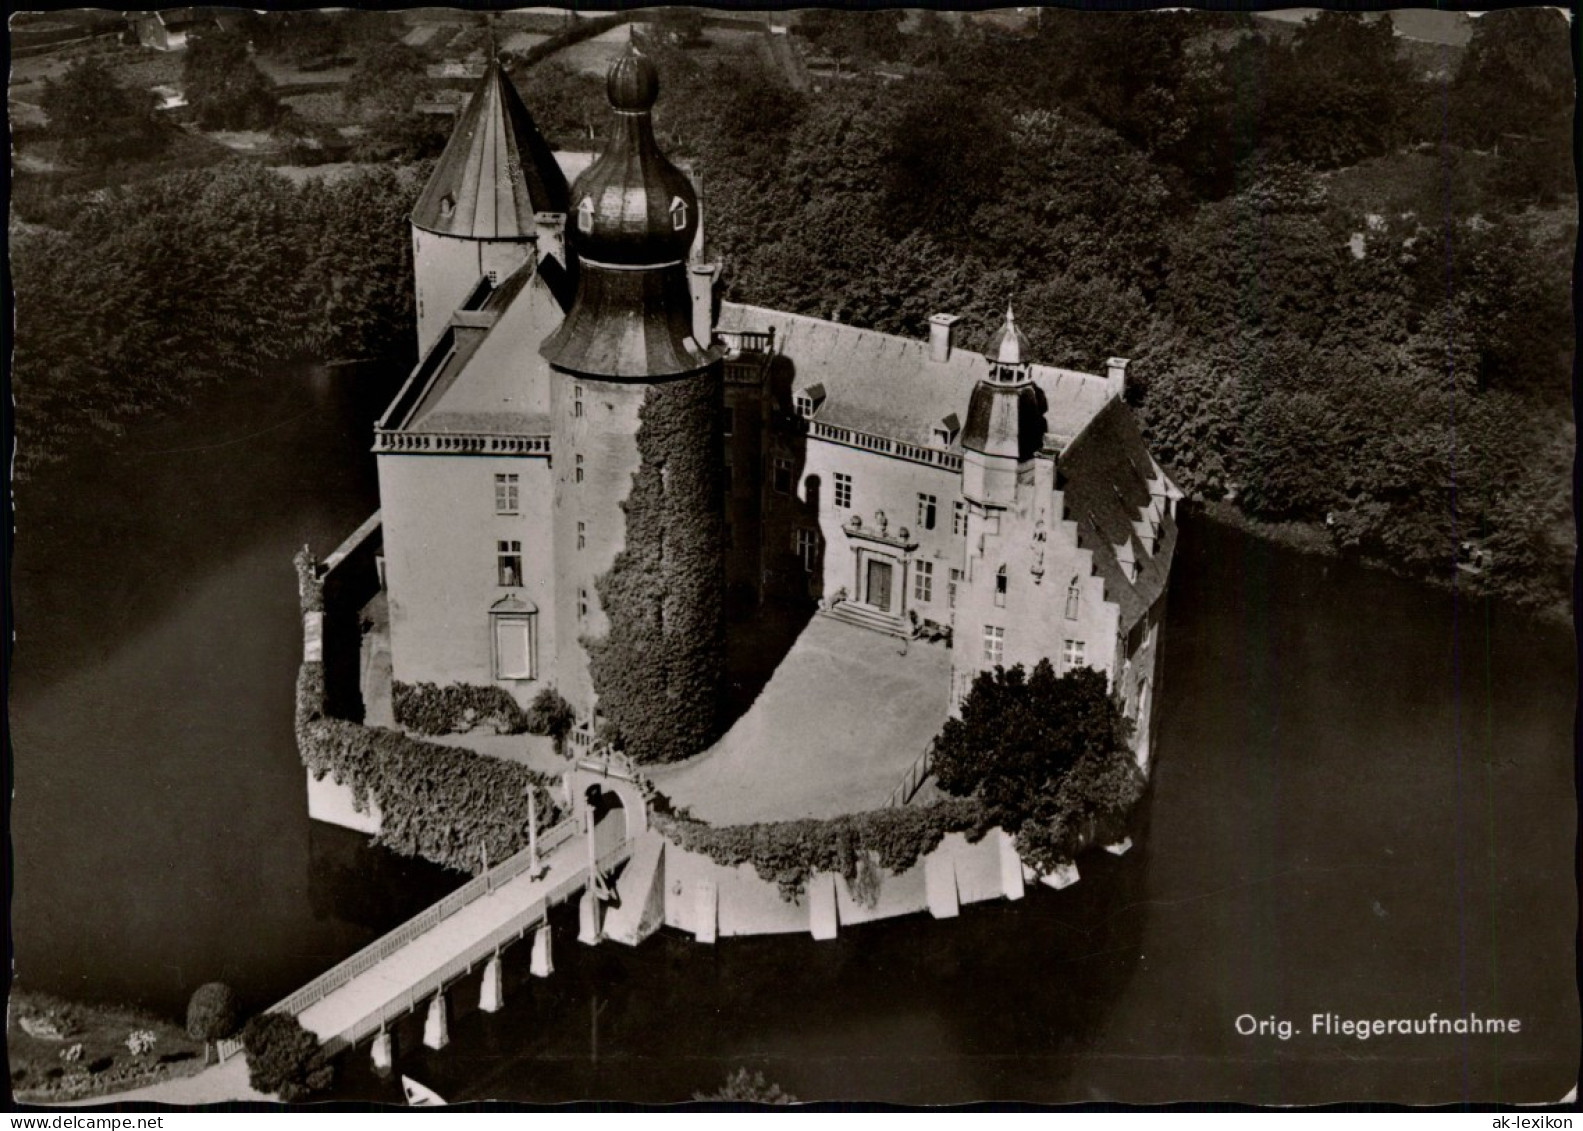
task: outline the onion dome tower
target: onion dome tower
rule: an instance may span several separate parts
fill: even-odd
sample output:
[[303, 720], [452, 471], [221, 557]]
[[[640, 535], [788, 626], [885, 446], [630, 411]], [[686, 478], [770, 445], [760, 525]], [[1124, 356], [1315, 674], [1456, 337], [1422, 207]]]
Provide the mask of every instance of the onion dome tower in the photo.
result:
[[651, 111], [658, 97], [658, 77], [652, 62], [631, 45], [607, 74], [607, 95], [613, 111], [611, 137], [602, 155], [578, 177], [571, 193], [575, 213], [568, 238], [580, 270], [575, 303], [560, 329], [545, 342], [540, 351], [556, 368], [614, 380], [648, 381], [701, 370], [720, 355], [693, 336], [692, 301], [686, 265], [699, 225], [698, 197], [688, 176], [666, 158], [655, 141]]
[[724, 530], [719, 445], [722, 391], [717, 349], [696, 339], [687, 261], [699, 224], [697, 195], [688, 177], [659, 151], [650, 114], [660, 89], [652, 62], [631, 46], [607, 74], [612, 123], [605, 151], [575, 181], [567, 237], [578, 279], [574, 303], [559, 328], [539, 348], [550, 365], [559, 625], [557, 649], [562, 693], [576, 706], [614, 723], [626, 753], [642, 761], [668, 761], [696, 753], [716, 737], [723, 672]]
[[559, 253], [559, 241], [570, 196], [564, 174], [492, 48], [486, 68], [412, 212], [420, 352], [425, 352], [484, 275], [497, 281], [507, 277], [535, 254]]
[[1012, 310], [1008, 307], [1005, 322], [992, 336], [985, 350], [990, 372], [977, 383], [972, 394], [962, 438], [964, 453], [963, 496], [984, 507], [1008, 507], [1014, 501], [1018, 470], [1029, 463], [1041, 446], [1045, 431], [1045, 403], [1041, 392], [1032, 380], [1027, 339], [1016, 325]]

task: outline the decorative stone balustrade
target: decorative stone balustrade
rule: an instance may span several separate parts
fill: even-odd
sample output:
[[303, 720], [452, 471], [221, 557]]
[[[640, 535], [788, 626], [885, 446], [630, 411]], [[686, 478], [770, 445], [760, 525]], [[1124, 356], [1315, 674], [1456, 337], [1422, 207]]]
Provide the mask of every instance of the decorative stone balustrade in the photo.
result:
[[519, 455], [548, 457], [551, 453], [551, 439], [548, 435], [532, 436], [514, 436], [467, 433], [428, 433], [375, 429], [374, 453], [442, 454], [449, 455]]
[[814, 420], [809, 422], [809, 434], [811, 438], [824, 440], [905, 460], [956, 472], [962, 470], [962, 458], [960, 454], [920, 446]]

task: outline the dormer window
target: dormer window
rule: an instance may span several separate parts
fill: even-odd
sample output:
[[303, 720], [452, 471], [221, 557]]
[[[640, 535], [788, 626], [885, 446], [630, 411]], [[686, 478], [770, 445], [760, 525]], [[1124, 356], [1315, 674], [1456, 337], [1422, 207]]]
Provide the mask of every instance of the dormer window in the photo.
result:
[[956, 438], [960, 430], [959, 418], [953, 413], [944, 418], [933, 427], [933, 438], [936, 445], [942, 449], [949, 448]]
[[682, 198], [678, 196], [672, 198], [669, 208], [669, 212], [672, 220], [673, 230], [680, 231], [686, 228], [688, 221], [688, 206]]
[[577, 218], [578, 230], [585, 233], [591, 232], [593, 225], [593, 209], [591, 198], [586, 196], [578, 203]]
[[440, 212], [442, 217], [449, 218], [454, 214], [455, 208], [455, 199], [451, 194], [447, 193], [440, 199]]
[[818, 410], [826, 395], [822, 384], [818, 384], [796, 391], [793, 396], [793, 403], [794, 409], [798, 415], [805, 419], [811, 419]]

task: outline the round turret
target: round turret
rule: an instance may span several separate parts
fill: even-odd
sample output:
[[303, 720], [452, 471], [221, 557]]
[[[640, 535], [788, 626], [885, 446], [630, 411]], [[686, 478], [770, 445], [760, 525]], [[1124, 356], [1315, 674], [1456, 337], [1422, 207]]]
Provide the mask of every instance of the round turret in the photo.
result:
[[569, 238], [573, 249], [582, 259], [618, 266], [655, 266], [685, 260], [698, 228], [698, 197], [688, 177], [662, 154], [655, 142], [650, 112], [658, 96], [658, 78], [654, 65], [632, 45], [607, 74], [607, 95], [615, 112], [610, 140], [601, 156], [578, 177], [571, 190], [575, 218]]

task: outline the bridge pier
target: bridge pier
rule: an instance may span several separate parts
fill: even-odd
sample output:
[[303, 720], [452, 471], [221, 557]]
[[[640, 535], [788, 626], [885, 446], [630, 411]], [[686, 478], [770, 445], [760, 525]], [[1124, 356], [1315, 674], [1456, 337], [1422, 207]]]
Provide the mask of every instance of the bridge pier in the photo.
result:
[[482, 1012], [492, 1013], [500, 1011], [503, 1006], [503, 994], [501, 960], [498, 951], [485, 965], [481, 983], [479, 1007]]
[[389, 1072], [393, 1065], [393, 1039], [388, 1030], [382, 1028], [375, 1037], [372, 1046], [372, 1062], [376, 1071], [382, 1073]]
[[551, 946], [551, 930], [549, 924], [545, 923], [536, 930], [533, 937], [530, 973], [536, 977], [548, 977], [553, 971], [553, 960]]
[[449, 1044], [447, 1006], [443, 989], [437, 991], [428, 1008], [425, 1024], [423, 1042], [426, 1047], [435, 1050], [441, 1050]]
[[600, 940], [600, 902], [592, 882], [584, 891], [579, 903], [579, 931], [578, 940], [587, 945], [596, 945]]

